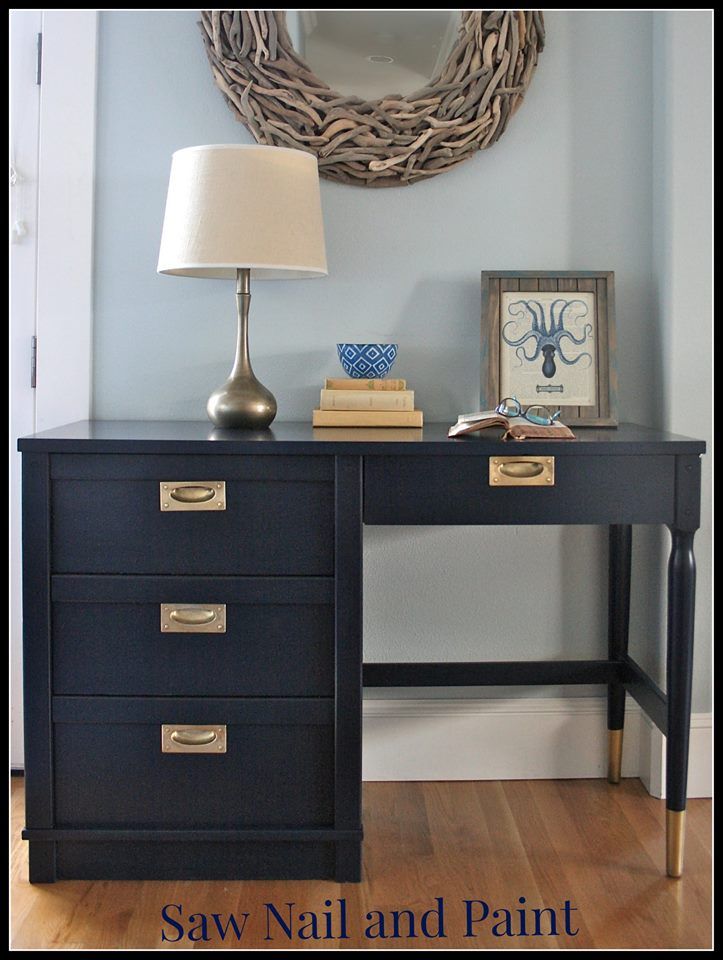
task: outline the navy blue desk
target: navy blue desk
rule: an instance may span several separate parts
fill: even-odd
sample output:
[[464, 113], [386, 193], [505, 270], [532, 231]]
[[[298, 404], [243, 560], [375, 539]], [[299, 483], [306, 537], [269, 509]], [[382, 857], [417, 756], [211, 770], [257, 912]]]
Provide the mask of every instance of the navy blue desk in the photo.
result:
[[[82, 422], [19, 440], [24, 462], [24, 595], [27, 822], [31, 881], [65, 878], [245, 878], [326, 877], [357, 881], [361, 862], [361, 703], [363, 686], [429, 686], [600, 683], [608, 687], [609, 781], [619, 781], [626, 690], [667, 737], [667, 872], [681, 875], [688, 758], [695, 590], [694, 534], [699, 525], [701, 442], [628, 424], [615, 429], [579, 429], [577, 441], [506, 443], [480, 435], [448, 440], [446, 423], [415, 429], [312, 429], [309, 424], [275, 424], [265, 432], [219, 431], [202, 422]], [[605, 660], [454, 663], [362, 663], [362, 530], [363, 524], [597, 524], [609, 527], [609, 650]], [[628, 653], [632, 525], [665, 524], [671, 535], [668, 588], [667, 690], [664, 694]], [[181, 602], [211, 622], [223, 606], [229, 616], [212, 640], [195, 626], [168, 637], [157, 613]], [[159, 750], [158, 733], [175, 725], [201, 726], [200, 739], [229, 735], [216, 756], [197, 743], [181, 757]], [[164, 491], [181, 483], [209, 504], [164, 515]]]

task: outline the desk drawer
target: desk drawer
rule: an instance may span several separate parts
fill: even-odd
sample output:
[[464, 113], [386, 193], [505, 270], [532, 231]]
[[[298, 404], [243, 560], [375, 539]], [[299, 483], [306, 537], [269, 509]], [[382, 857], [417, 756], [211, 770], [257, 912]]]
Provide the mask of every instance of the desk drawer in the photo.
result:
[[[333, 822], [333, 712], [331, 700], [232, 700], [216, 699], [55, 697], [53, 701], [56, 827], [206, 828], [324, 826]], [[226, 725], [226, 752], [210, 753], [164, 753], [161, 749], [161, 727], [193, 724], [211, 729]]]
[[[585, 456], [566, 453], [554, 455], [554, 483], [547, 486], [492, 486], [489, 475], [489, 456], [443, 455], [425, 458], [410, 456], [365, 458], [364, 522], [370, 524], [546, 524], [665, 523], [673, 521], [674, 458], [663, 456]], [[510, 445], [503, 454], [524, 457], [524, 451]]]
[[[52, 457], [52, 566], [57, 573], [321, 575], [333, 574], [333, 466], [331, 458], [198, 456], [174, 457], [70, 456]], [[211, 510], [164, 510], [160, 494], [162, 483], [208, 484], [225, 482], [224, 510], [210, 500]]]
[[[294, 601], [271, 596], [262, 589], [256, 602], [234, 602], [227, 586], [188, 584], [184, 578], [173, 584], [162, 582], [176, 578], [157, 578], [161, 583], [150, 582], [145, 592], [155, 596], [153, 602], [53, 602], [52, 613], [53, 693], [73, 695], [178, 696], [332, 696], [334, 687], [334, 603]], [[161, 624], [161, 605], [170, 601], [181, 611], [194, 602], [197, 609], [212, 609], [224, 602], [224, 632], [165, 632]]]

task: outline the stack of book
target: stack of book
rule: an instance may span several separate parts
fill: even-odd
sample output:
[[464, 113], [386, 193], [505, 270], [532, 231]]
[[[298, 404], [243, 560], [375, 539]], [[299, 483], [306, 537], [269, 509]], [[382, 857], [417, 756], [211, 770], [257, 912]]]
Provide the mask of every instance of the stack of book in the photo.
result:
[[327, 378], [321, 392], [319, 408], [313, 411], [312, 426], [317, 427], [423, 427], [423, 412], [414, 408], [414, 391], [408, 389], [404, 379], [357, 379]]

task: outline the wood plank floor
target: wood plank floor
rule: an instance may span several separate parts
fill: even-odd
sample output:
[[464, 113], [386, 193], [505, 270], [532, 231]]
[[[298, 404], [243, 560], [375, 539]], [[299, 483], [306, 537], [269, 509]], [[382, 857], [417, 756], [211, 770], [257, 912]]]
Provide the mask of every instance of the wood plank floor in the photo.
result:
[[[688, 808], [685, 877], [673, 881], [664, 875], [664, 803], [649, 797], [638, 780], [625, 780], [618, 788], [597, 780], [477, 782], [373, 783], [364, 784], [364, 880], [359, 885], [317, 881], [271, 882], [103, 882], [71, 881], [31, 886], [27, 881], [27, 845], [19, 838], [23, 820], [23, 780], [13, 777], [12, 948], [194, 948], [486, 948], [709, 948], [711, 944], [711, 800], [691, 800]], [[332, 912], [332, 936], [339, 936], [339, 899], [345, 900], [349, 939], [303, 940], [298, 934], [314, 932], [309, 911], [317, 912], [317, 934], [325, 934], [324, 911]], [[240, 943], [233, 934], [223, 940], [210, 915], [219, 913], [224, 926], [231, 912], [242, 927], [244, 914], [249, 914]], [[292, 941], [272, 916], [267, 932], [267, 902], [296, 918]], [[168, 904], [181, 905], [183, 912], [169, 911], [185, 933], [177, 942], [162, 942], [162, 931], [174, 941], [180, 929], [162, 920], [161, 909]], [[408, 909], [416, 914], [416, 938], [409, 938], [409, 916], [399, 915], [399, 938], [393, 940], [393, 911]], [[425, 932], [420, 926], [423, 913], [438, 906], [436, 898], [443, 898], [443, 938], [439, 937], [439, 918], [429, 913]], [[380, 931], [374, 911], [384, 911], [386, 939], [365, 937], [365, 927]], [[207, 914], [209, 939], [190, 943], [187, 934], [203, 935], [202, 921], [190, 914]], [[568, 926], [576, 935], [565, 932], [565, 901], [569, 901]], [[558, 935], [549, 935], [554, 912]]]

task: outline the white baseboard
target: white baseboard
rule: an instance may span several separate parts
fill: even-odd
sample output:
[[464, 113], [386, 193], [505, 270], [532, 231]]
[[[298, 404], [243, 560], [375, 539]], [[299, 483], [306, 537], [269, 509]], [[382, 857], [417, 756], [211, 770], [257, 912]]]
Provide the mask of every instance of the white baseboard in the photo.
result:
[[[687, 797], [712, 797], [713, 760], [712, 714], [692, 714], [691, 719]], [[646, 715], [641, 714], [641, 731], [640, 778], [651, 796], [665, 798], [665, 777], [666, 773], [665, 752], [665, 738]]]
[[[458, 700], [446, 699], [368, 699], [364, 700], [363, 777], [367, 781], [590, 778], [607, 776], [606, 699], [586, 698]], [[652, 794], [658, 797], [665, 777], [661, 767], [664, 739], [631, 698], [627, 698], [622, 776], [639, 777]], [[701, 714], [692, 717], [689, 796], [709, 796], [712, 780], [711, 715]]]

